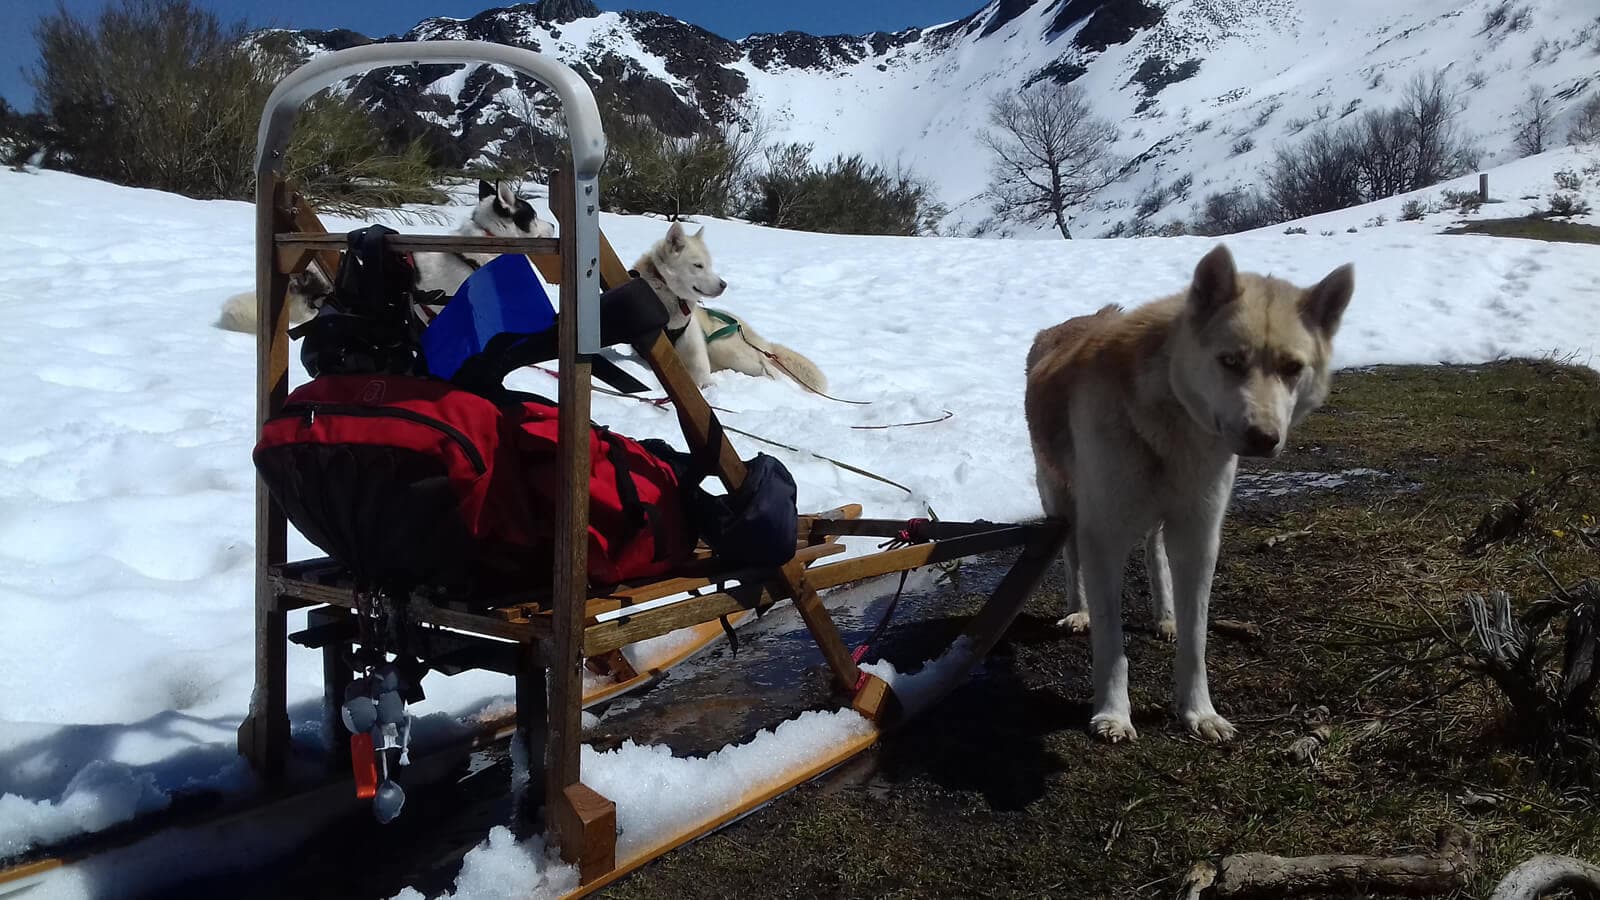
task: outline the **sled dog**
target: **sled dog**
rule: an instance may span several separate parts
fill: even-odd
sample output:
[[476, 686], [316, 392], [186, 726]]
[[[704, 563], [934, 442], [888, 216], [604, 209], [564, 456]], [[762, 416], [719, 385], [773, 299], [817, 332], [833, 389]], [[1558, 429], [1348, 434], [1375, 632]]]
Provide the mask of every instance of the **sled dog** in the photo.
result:
[[[510, 185], [500, 182], [493, 184], [480, 180], [478, 202], [469, 215], [455, 230], [456, 235], [519, 237], [552, 237], [554, 226], [539, 217], [530, 203], [515, 194]], [[477, 268], [495, 258], [496, 254], [468, 254], [444, 252], [419, 252], [413, 254], [418, 290], [425, 291], [441, 290], [450, 297]], [[300, 324], [315, 315], [315, 299], [333, 290], [328, 281], [313, 265], [291, 278], [288, 302], [290, 326]], [[255, 333], [257, 325], [255, 292], [249, 291], [230, 297], [223, 305], [217, 326], [228, 330]]]
[[646, 281], [661, 299], [669, 315], [668, 333], [680, 357], [699, 386], [706, 387], [713, 371], [732, 370], [753, 376], [777, 377], [781, 372], [819, 393], [827, 390], [827, 379], [812, 361], [788, 347], [763, 339], [745, 320], [724, 311], [709, 312], [699, 301], [720, 296], [728, 285], [716, 273], [704, 239], [704, 227], [691, 235], [677, 222], [672, 223], [665, 236], [636, 261], [634, 271]]
[[1230, 741], [1236, 729], [1215, 710], [1208, 689], [1205, 655], [1208, 603], [1222, 526], [1239, 456], [1272, 457], [1280, 453], [1291, 427], [1321, 405], [1329, 394], [1331, 344], [1354, 289], [1353, 266], [1340, 266], [1311, 288], [1238, 270], [1227, 247], [1219, 245], [1199, 261], [1187, 291], [1127, 311], [1114, 304], [1039, 332], [1026, 359], [1025, 413], [1045, 515], [1072, 521], [1072, 533], [1063, 551], [1069, 614], [1062, 623], [1077, 630], [1090, 628], [1094, 692], [1091, 731], [1107, 741], [1133, 740], [1121, 612], [1124, 565], [1134, 544], [1144, 538], [1157, 629], [1176, 637], [1175, 681], [1177, 710], [1190, 732], [1210, 742]]

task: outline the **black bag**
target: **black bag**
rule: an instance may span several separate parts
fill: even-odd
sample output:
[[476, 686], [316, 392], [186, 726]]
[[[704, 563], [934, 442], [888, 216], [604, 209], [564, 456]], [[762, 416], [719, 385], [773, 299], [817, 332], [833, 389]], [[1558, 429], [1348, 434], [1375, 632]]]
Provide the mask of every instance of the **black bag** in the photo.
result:
[[673, 467], [685, 494], [684, 503], [694, 527], [719, 560], [740, 567], [778, 567], [795, 557], [798, 538], [797, 488], [793, 476], [779, 460], [763, 453], [746, 462], [747, 477], [738, 490], [726, 495], [713, 495], [698, 486], [706, 473], [691, 454], [680, 451], [660, 439], [647, 439], [640, 444]]
[[309, 375], [380, 374], [425, 374], [412, 308], [415, 292], [415, 271], [406, 255], [385, 249], [384, 236], [399, 233], [379, 224], [349, 232], [333, 293], [323, 301], [316, 317], [290, 330], [291, 337], [302, 338], [301, 359]]

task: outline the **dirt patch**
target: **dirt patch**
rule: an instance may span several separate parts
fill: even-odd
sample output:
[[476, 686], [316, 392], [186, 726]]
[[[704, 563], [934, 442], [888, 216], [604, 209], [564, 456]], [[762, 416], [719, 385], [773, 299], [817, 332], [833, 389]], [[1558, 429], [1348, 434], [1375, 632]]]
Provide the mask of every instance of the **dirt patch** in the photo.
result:
[[1525, 238], [1553, 242], [1600, 244], [1600, 227], [1537, 216], [1473, 221], [1445, 231], [1444, 234], [1480, 234], [1501, 237]]
[[[1600, 379], [1591, 371], [1537, 360], [1474, 367], [1383, 367], [1339, 374], [1328, 406], [1305, 423], [1282, 459], [1245, 467], [1246, 483], [1277, 486], [1310, 481], [1310, 489], [1261, 492], [1230, 513], [1213, 595], [1213, 616], [1256, 624], [1262, 637], [1212, 635], [1210, 671], [1214, 698], [1242, 732], [1238, 743], [1218, 749], [1192, 742], [1170, 720], [1172, 648], [1150, 635], [1142, 567], [1131, 563], [1126, 604], [1137, 744], [1098, 746], [1088, 736], [1088, 641], [1058, 631], [1062, 587], [1055, 572], [977, 678], [864, 760], [831, 779], [802, 787], [735, 825], [664, 858], [604, 892], [603, 897], [875, 897], [980, 896], [1167, 897], [1193, 862], [1234, 852], [1399, 854], [1426, 850], [1437, 826], [1459, 822], [1483, 844], [1481, 873], [1461, 897], [1478, 897], [1511, 866], [1537, 851], [1600, 857], [1600, 819], [1587, 789], [1554, 786], [1505, 739], [1498, 700], [1474, 680], [1447, 692], [1465, 676], [1436, 634], [1438, 623], [1456, 617], [1464, 594], [1500, 588], [1527, 599], [1550, 589], [1545, 569], [1565, 583], [1600, 572], [1600, 554], [1582, 537], [1600, 515], [1595, 495], [1581, 491], [1541, 508], [1512, 538], [1462, 552], [1488, 510], [1600, 458]], [[1293, 762], [1284, 751], [1318, 724], [1329, 727], [1314, 764]]]

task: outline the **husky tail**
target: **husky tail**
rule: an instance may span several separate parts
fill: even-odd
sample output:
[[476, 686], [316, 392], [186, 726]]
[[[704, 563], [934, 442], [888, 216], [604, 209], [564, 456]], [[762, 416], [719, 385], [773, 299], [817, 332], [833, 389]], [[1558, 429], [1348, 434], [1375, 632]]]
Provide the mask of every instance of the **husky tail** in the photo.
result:
[[775, 356], [783, 374], [802, 383], [802, 385], [818, 392], [827, 392], [828, 382], [825, 376], [813, 362], [798, 352], [781, 344], [767, 342], [766, 350]]
[[257, 333], [257, 307], [255, 291], [237, 293], [223, 303], [217, 325], [224, 330], [253, 334]]

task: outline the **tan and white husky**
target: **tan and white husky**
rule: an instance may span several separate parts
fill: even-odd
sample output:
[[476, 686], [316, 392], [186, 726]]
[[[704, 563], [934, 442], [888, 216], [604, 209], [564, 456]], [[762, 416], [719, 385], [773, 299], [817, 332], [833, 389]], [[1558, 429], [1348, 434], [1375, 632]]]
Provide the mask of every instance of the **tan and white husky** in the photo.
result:
[[744, 319], [720, 309], [714, 314], [732, 321], [728, 324], [718, 320], [700, 302], [700, 298], [716, 298], [724, 292], [728, 284], [714, 271], [712, 259], [704, 239], [704, 227], [690, 235], [679, 222], [673, 222], [664, 236], [636, 261], [634, 268], [662, 300], [669, 314], [668, 332], [680, 357], [700, 387], [707, 386], [713, 371], [732, 370], [753, 376], [777, 377], [780, 371], [818, 393], [827, 390], [827, 379], [813, 362], [790, 348], [762, 338]]
[[[521, 237], [551, 237], [555, 226], [541, 218], [530, 204], [505, 183], [480, 181], [478, 202], [455, 230], [456, 234], [475, 236]], [[453, 296], [460, 286], [476, 269], [494, 259], [497, 254], [468, 254], [445, 252], [418, 252], [413, 254], [418, 289], [422, 291], [443, 290], [447, 297]], [[290, 279], [288, 298], [290, 326], [297, 325], [315, 315], [315, 299], [331, 292], [332, 287], [316, 267], [309, 267]], [[258, 328], [255, 292], [249, 291], [234, 295], [223, 303], [217, 326], [227, 330], [254, 334]]]
[[1188, 291], [1126, 311], [1114, 305], [1039, 332], [1027, 356], [1025, 409], [1044, 512], [1073, 522], [1073, 533], [1064, 551], [1069, 613], [1063, 623], [1078, 630], [1092, 626], [1093, 702], [1092, 732], [1112, 742], [1137, 738], [1131, 719], [1121, 613], [1123, 570], [1132, 547], [1144, 538], [1158, 630], [1176, 636], [1175, 682], [1177, 710], [1191, 733], [1212, 742], [1232, 739], [1236, 728], [1215, 710], [1209, 693], [1205, 661], [1208, 603], [1224, 515], [1240, 455], [1270, 457], [1280, 453], [1290, 428], [1323, 403], [1329, 391], [1331, 343], [1354, 290], [1353, 267], [1345, 264], [1306, 290], [1280, 279], [1238, 272], [1229, 250], [1219, 245], [1199, 262]]

